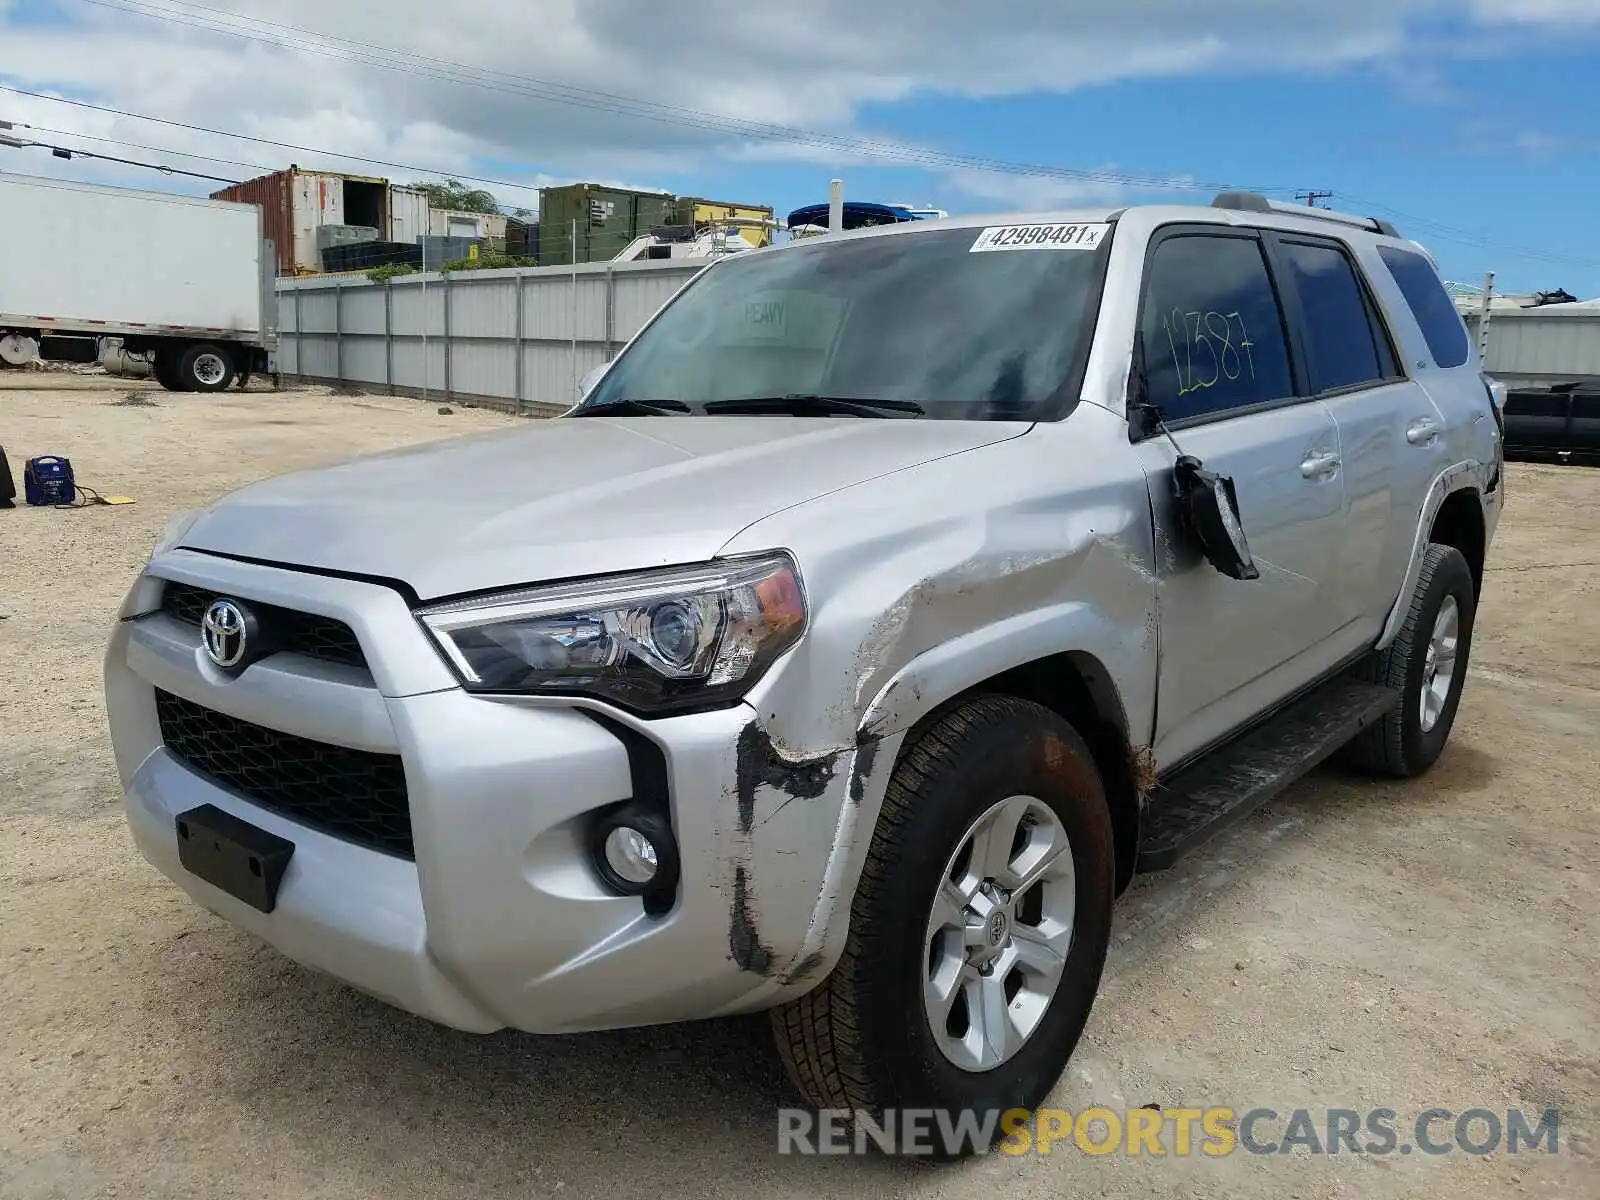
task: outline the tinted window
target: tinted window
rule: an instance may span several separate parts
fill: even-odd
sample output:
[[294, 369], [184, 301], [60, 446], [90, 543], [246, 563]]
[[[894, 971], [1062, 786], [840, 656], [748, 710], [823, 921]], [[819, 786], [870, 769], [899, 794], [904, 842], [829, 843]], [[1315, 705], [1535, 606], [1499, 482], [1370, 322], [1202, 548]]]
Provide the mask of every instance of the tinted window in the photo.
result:
[[1442, 368], [1456, 367], [1466, 363], [1470, 353], [1470, 344], [1460, 316], [1432, 266], [1423, 256], [1391, 247], [1381, 247], [1379, 252], [1400, 289], [1421, 329], [1435, 363]]
[[1157, 246], [1149, 269], [1142, 328], [1151, 399], [1168, 422], [1284, 398], [1293, 392], [1282, 318], [1260, 244], [1253, 238], [1186, 235], [1166, 239]]
[[1285, 242], [1283, 250], [1298, 293], [1305, 319], [1313, 390], [1324, 391], [1382, 380], [1388, 373], [1379, 362], [1378, 343], [1368, 307], [1349, 258], [1335, 246]]
[[960, 227], [845, 241], [825, 238], [767, 253], [732, 256], [707, 269], [635, 341], [578, 411], [625, 399], [679, 401], [697, 413], [705, 402], [797, 394], [916, 402], [934, 419], [1032, 419], [1045, 414], [1068, 378], [1094, 308], [1096, 252], [1093, 240], [1067, 247], [1042, 237], [1017, 239], [992, 252], [972, 252], [983, 230]]

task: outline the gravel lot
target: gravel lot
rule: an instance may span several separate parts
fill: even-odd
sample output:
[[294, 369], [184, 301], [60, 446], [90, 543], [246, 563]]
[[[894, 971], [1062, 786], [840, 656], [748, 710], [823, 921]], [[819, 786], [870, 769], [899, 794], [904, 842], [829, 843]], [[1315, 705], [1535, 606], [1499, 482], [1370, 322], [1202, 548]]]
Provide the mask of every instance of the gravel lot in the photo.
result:
[[999, 1157], [939, 1170], [884, 1161], [777, 1157], [773, 1109], [788, 1097], [758, 1019], [563, 1039], [460, 1035], [413, 1019], [293, 965], [194, 906], [138, 858], [124, 829], [102, 712], [100, 657], [116, 605], [169, 515], [253, 479], [378, 449], [510, 424], [510, 417], [396, 399], [303, 392], [173, 396], [142, 384], [64, 376], [0, 375], [0, 436], [20, 481], [22, 459], [42, 452], [70, 455], [81, 481], [138, 503], [114, 508], [0, 511], [0, 760], [0, 1196], [389, 1197], [881, 1196], [1020, 1197], [1184, 1195], [1197, 1197], [1600, 1196], [1600, 588], [1600, 472], [1515, 465], [1481, 610], [1471, 678], [1450, 750], [1423, 783], [1391, 786], [1325, 770], [1171, 875], [1139, 883], [1119, 908], [1116, 950], [1084, 1042], [1053, 1100], [1061, 1105], [1394, 1109], [1406, 1123], [1426, 1108], [1563, 1110], [1559, 1153], [1423, 1156], [1088, 1158], [1066, 1145], [1048, 1157]]

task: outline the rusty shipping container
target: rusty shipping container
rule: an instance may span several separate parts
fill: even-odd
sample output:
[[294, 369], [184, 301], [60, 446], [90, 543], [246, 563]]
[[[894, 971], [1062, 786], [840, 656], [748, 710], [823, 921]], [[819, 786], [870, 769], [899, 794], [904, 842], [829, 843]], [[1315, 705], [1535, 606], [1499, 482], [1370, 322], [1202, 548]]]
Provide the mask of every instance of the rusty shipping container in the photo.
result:
[[381, 241], [412, 242], [427, 229], [428, 204], [425, 195], [408, 188], [391, 186], [387, 179], [328, 173], [291, 169], [230, 186], [212, 194], [214, 199], [256, 204], [262, 209], [264, 231], [276, 244], [280, 276], [321, 271], [317, 229], [330, 225], [351, 225], [378, 228]]

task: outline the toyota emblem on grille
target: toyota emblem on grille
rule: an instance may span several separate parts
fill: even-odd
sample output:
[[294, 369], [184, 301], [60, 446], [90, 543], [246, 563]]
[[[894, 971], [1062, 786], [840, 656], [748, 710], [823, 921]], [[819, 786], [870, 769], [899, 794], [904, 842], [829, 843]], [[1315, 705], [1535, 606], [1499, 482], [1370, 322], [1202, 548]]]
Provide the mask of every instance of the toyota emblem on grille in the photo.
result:
[[216, 599], [206, 609], [201, 624], [202, 640], [207, 654], [213, 663], [225, 670], [232, 670], [244, 663], [249, 646], [251, 619], [241, 606], [228, 599]]

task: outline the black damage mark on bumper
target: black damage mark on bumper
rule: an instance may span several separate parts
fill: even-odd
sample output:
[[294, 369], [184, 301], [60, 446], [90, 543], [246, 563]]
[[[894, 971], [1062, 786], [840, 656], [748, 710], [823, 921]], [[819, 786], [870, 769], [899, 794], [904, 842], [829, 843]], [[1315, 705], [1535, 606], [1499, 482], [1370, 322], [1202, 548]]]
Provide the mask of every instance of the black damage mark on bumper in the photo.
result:
[[739, 831], [748, 834], [753, 827], [757, 787], [764, 785], [774, 787], [791, 799], [816, 799], [824, 793], [835, 774], [837, 753], [829, 753], [813, 759], [793, 760], [783, 757], [777, 750], [768, 734], [754, 720], [741, 730], [736, 749], [736, 771]]
[[730, 946], [731, 958], [740, 969], [762, 975], [769, 975], [772, 969], [772, 954], [770, 948], [762, 943], [749, 905], [747, 872], [742, 865], [735, 868], [734, 894], [730, 912]]
[[880, 746], [880, 738], [862, 738], [859, 743], [852, 769], [849, 794], [852, 803], [859, 806], [864, 799], [866, 781], [873, 769]]

